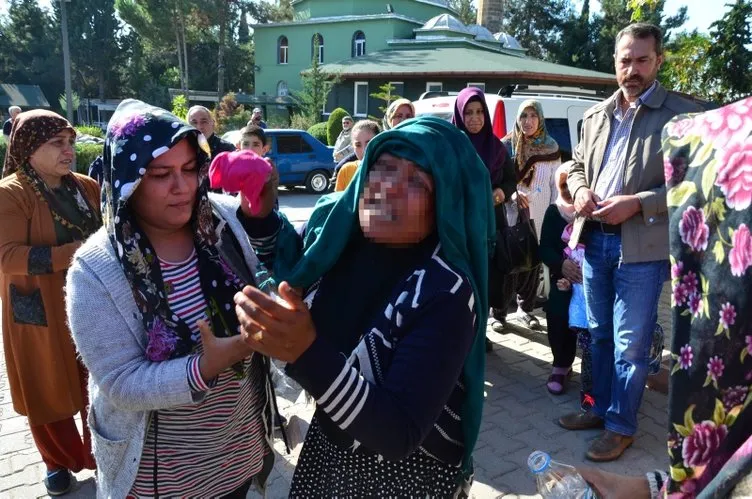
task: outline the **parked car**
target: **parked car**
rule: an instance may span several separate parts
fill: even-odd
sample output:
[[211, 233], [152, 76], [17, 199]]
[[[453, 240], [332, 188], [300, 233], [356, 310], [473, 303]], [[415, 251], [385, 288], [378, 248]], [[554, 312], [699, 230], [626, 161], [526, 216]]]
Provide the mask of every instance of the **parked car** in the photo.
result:
[[[280, 175], [280, 185], [290, 188], [297, 186], [304, 186], [309, 192], [319, 194], [327, 191], [329, 182], [334, 170], [335, 164], [333, 160], [333, 148], [325, 145], [305, 131], [292, 129], [267, 129], [265, 132], [270, 149], [267, 155], [275, 164]], [[223, 139], [237, 145], [240, 140], [240, 130], [224, 133]]]
[[[502, 138], [513, 129], [520, 104], [527, 99], [535, 99], [542, 103], [548, 133], [558, 142], [562, 154], [562, 162], [571, 159], [572, 151], [579, 141], [582, 119], [585, 111], [604, 98], [594, 93], [588, 95], [587, 91], [568, 89], [559, 92], [549, 89], [545, 91], [535, 91], [531, 90], [519, 91], [508, 97], [491, 94], [486, 94], [486, 101], [491, 116], [494, 133], [497, 137]], [[440, 96], [433, 96], [437, 93], [431, 93], [414, 102], [417, 116], [430, 115], [451, 121], [457, 94], [444, 93]]]

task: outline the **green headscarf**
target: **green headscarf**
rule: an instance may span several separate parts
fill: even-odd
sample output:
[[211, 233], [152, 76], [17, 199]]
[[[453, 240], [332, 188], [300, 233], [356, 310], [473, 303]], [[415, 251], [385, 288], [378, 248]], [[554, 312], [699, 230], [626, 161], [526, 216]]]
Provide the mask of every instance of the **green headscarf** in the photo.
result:
[[358, 225], [358, 208], [359, 198], [367, 182], [368, 171], [383, 152], [412, 161], [434, 177], [435, 188], [436, 221], [442, 256], [463, 273], [470, 281], [475, 295], [476, 336], [463, 368], [463, 380], [467, 395], [464, 407], [463, 422], [466, 453], [463, 462], [466, 472], [472, 469], [472, 453], [480, 427], [484, 394], [485, 347], [484, 342], [488, 310], [488, 262], [495, 236], [494, 212], [488, 171], [465, 134], [446, 121], [431, 117], [423, 117], [400, 124], [391, 130], [379, 134], [369, 143], [362, 165], [345, 191], [321, 197], [308, 223], [302, 258], [292, 242], [297, 237], [291, 225], [285, 223], [277, 241], [277, 253], [274, 271], [278, 281], [287, 280], [292, 286], [309, 287], [334, 266]]

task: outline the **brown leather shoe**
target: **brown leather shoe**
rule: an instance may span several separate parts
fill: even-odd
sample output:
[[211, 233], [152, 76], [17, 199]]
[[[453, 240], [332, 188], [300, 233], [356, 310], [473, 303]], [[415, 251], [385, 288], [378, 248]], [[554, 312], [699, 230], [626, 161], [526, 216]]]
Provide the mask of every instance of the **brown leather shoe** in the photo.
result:
[[560, 426], [568, 430], [582, 430], [604, 428], [604, 420], [591, 411], [581, 411], [574, 413], [568, 414], [559, 418], [558, 422]]
[[603, 462], [614, 461], [620, 457], [626, 449], [632, 445], [634, 438], [630, 436], [626, 436], [606, 429], [602, 435], [591, 443], [586, 454], [587, 459], [597, 462]]

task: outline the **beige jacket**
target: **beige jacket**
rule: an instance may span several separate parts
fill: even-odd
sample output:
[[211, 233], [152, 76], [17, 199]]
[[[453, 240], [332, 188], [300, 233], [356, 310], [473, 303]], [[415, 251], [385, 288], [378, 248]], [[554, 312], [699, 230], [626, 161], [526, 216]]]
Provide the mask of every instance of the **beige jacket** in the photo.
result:
[[[635, 117], [627, 150], [626, 172], [623, 189], [623, 195], [637, 195], [641, 202], [641, 212], [622, 224], [622, 258], [625, 263], [647, 262], [668, 259], [669, 250], [668, 229], [668, 218], [661, 138], [663, 126], [677, 114], [697, 112], [702, 110], [699, 105], [673, 94], [658, 84], [655, 90], [639, 108]], [[621, 90], [618, 90], [612, 97], [594, 106], [584, 113], [580, 141], [573, 155], [573, 163], [568, 179], [568, 186], [573, 196], [583, 187], [592, 188], [596, 185], [610, 137], [612, 118]], [[576, 245], [575, 236], [579, 236], [584, 219], [577, 218], [572, 239]]]

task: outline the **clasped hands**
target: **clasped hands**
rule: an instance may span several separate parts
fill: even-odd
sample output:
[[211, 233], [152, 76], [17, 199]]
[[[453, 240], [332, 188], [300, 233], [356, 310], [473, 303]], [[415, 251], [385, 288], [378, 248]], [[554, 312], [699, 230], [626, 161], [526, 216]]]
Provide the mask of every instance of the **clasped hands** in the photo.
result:
[[199, 363], [199, 368], [203, 379], [208, 382], [233, 365], [248, 357], [255, 352], [293, 364], [310, 346], [316, 338], [316, 332], [311, 315], [299, 292], [292, 288], [286, 281], [279, 286], [279, 295], [284, 303], [280, 303], [272, 297], [254, 287], [248, 286], [234, 296], [235, 308], [241, 328], [240, 335], [229, 337], [216, 337], [206, 321], [198, 321], [203, 350]]
[[633, 195], [621, 195], [611, 197], [605, 200], [601, 200], [591, 189], [583, 187], [577, 191], [574, 205], [578, 214], [609, 225], [619, 225], [639, 213], [641, 209], [641, 203], [638, 197]]

